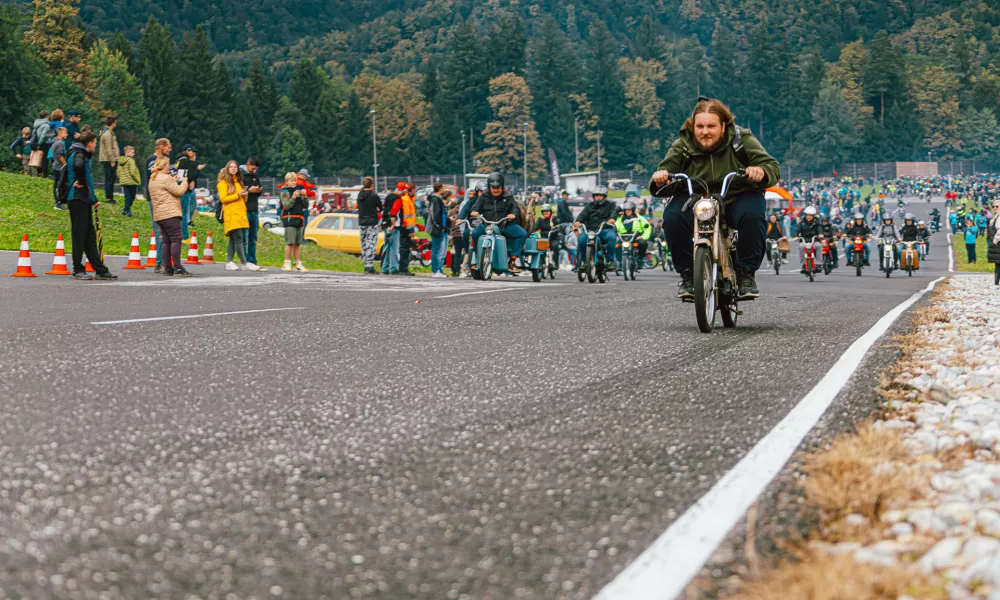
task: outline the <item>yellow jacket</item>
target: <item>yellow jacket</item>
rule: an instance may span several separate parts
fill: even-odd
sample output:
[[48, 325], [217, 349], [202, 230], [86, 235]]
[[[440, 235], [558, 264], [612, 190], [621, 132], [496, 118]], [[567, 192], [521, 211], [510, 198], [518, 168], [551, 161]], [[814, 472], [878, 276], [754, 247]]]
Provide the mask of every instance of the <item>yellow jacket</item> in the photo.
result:
[[232, 231], [240, 229], [249, 229], [249, 221], [247, 215], [246, 199], [239, 194], [243, 188], [238, 181], [235, 184], [235, 191], [230, 195], [227, 184], [224, 180], [217, 183], [217, 189], [220, 201], [223, 205], [223, 218], [224, 230], [227, 235]]

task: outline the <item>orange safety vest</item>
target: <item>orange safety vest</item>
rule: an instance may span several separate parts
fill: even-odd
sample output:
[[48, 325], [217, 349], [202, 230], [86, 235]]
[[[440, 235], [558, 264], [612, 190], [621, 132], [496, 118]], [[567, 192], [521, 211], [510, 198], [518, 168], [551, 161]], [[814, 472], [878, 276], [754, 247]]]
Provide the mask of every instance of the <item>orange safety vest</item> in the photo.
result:
[[417, 224], [416, 206], [412, 198], [408, 193], [401, 196], [402, 206], [402, 221], [404, 227], [415, 227]]

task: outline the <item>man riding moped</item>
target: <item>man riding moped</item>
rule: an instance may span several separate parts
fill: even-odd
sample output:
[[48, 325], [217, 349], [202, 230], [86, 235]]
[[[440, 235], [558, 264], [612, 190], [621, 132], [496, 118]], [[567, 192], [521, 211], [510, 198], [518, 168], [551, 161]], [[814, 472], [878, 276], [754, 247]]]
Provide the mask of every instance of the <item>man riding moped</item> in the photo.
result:
[[[652, 226], [645, 217], [636, 213], [636, 204], [631, 200], [626, 200], [622, 205], [622, 212], [615, 222], [616, 229], [619, 234], [636, 234], [634, 242], [638, 244], [638, 248], [635, 254], [637, 258], [637, 271], [643, 265], [648, 248], [648, 241], [652, 235]], [[621, 252], [620, 250], [617, 259], [621, 262]]]
[[[798, 224], [797, 233], [798, 237], [802, 238], [799, 248], [800, 261], [802, 265], [801, 273], [806, 274], [805, 245], [811, 243], [814, 238], [821, 238], [823, 235], [821, 225], [817, 217], [817, 211], [815, 207], [809, 206], [804, 209], [802, 218]], [[814, 272], [818, 272], [822, 269], [818, 265], [814, 268]]]
[[[515, 275], [521, 272], [515, 265], [516, 258], [521, 256], [528, 234], [524, 229], [515, 223], [517, 208], [512, 196], [507, 193], [504, 187], [504, 177], [499, 173], [491, 173], [487, 180], [488, 191], [480, 194], [470, 214], [471, 218], [482, 218], [491, 222], [506, 220], [501, 230], [502, 235], [508, 240], [508, 271]], [[478, 240], [485, 232], [487, 226], [481, 222], [471, 233], [472, 249], [478, 249]]]
[[[574, 231], [578, 230], [580, 224], [584, 225], [588, 231], [595, 232], [601, 227], [602, 223], [606, 223], [609, 227], [604, 227], [598, 235], [600, 241], [604, 248], [605, 258], [605, 269], [614, 264], [614, 257], [612, 253], [617, 243], [617, 236], [614, 227], [619, 210], [616, 204], [607, 200], [607, 188], [603, 186], [596, 186], [592, 193], [592, 200], [581, 212], [577, 217], [573, 225]], [[578, 246], [581, 250], [587, 247], [588, 241], [586, 232], [580, 231], [578, 238]], [[579, 260], [573, 271], [578, 271], [581, 265]]]
[[853, 265], [854, 255], [853, 257], [854, 247], [852, 241], [854, 237], [860, 236], [865, 240], [863, 266], [870, 266], [870, 249], [866, 241], [872, 236], [872, 231], [865, 222], [863, 214], [859, 213], [855, 213], [854, 218], [845, 229], [845, 233], [847, 241], [845, 245], [845, 252], [849, 265]]
[[[732, 181], [727, 195], [734, 200], [727, 207], [725, 216], [728, 226], [738, 231], [735, 266], [738, 276], [739, 295], [741, 299], [751, 299], [760, 296], [754, 275], [763, 262], [766, 232], [764, 189], [780, 180], [779, 164], [763, 147], [750, 131], [737, 126], [730, 110], [718, 99], [699, 98], [691, 116], [685, 123], [652, 178], [650, 188], [659, 194], [670, 181], [671, 173], [683, 173], [705, 183], [711, 193], [720, 193], [725, 175], [745, 169], [746, 177]], [[681, 299], [694, 299], [693, 260], [694, 215], [691, 207], [682, 212], [688, 193], [679, 188], [664, 210], [664, 227], [674, 263], [681, 275], [678, 294]]]

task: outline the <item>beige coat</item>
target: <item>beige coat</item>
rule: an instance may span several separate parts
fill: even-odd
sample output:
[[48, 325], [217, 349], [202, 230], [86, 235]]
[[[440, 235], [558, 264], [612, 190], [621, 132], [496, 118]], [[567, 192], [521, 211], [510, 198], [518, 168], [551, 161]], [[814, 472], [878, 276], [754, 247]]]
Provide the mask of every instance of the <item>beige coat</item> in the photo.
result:
[[110, 127], [105, 127], [100, 134], [98, 155], [99, 157], [99, 162], [116, 162], [120, 154], [117, 138], [115, 132]]
[[182, 217], [180, 198], [188, 189], [187, 180], [183, 179], [179, 184], [170, 174], [161, 172], [156, 174], [149, 182], [149, 191], [153, 209], [153, 221], [161, 221], [175, 217]]

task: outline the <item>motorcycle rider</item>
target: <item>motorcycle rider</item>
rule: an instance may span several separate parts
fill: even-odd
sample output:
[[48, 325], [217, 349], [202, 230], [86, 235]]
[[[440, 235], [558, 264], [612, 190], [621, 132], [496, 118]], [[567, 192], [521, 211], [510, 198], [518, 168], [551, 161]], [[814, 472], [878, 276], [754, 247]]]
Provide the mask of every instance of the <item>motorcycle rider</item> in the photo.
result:
[[561, 229], [558, 228], [559, 220], [553, 213], [551, 204], [546, 203], [541, 206], [541, 217], [536, 221], [535, 230], [541, 238], [550, 240], [550, 248], [553, 252], [555, 269], [559, 267], [559, 253], [561, 246]]
[[[596, 186], [592, 192], [592, 200], [581, 212], [577, 217], [573, 225], [574, 231], [579, 230], [579, 224], [584, 225], [589, 232], [597, 232], [603, 222], [611, 226], [603, 228], [598, 235], [599, 239], [604, 246], [606, 271], [613, 263], [613, 256], [612, 252], [617, 244], [617, 235], [614, 226], [619, 211], [616, 204], [607, 200], [607, 188], [603, 186]], [[573, 271], [578, 271], [584, 256], [583, 253], [588, 243], [587, 233], [580, 230], [578, 238], [579, 258]]]
[[[652, 227], [648, 220], [641, 214], [637, 214], [635, 202], [631, 200], [626, 200], [622, 205], [622, 212], [615, 222], [616, 229], [619, 234], [625, 234], [636, 233], [637, 237], [633, 240], [639, 244], [636, 256], [639, 258], [637, 270], [642, 266], [646, 254], [648, 250], [648, 241], [652, 235]], [[619, 252], [619, 262], [621, 257]]]
[[884, 239], [892, 240], [894, 253], [894, 268], [898, 267], [899, 261], [900, 249], [897, 243], [900, 238], [900, 234], [895, 224], [891, 212], [883, 215], [876, 237], [879, 239], [879, 246], [880, 266], [882, 259], [882, 254], [884, 250], [884, 245], [882, 241]]
[[[776, 213], [772, 213], [768, 218], [767, 231], [766, 235], [768, 240], [779, 240], [787, 236], [783, 228], [782, 224], [778, 219]], [[780, 259], [787, 263], [787, 253], [782, 251]]]
[[[528, 235], [525, 230], [514, 222], [518, 210], [513, 198], [506, 190], [504, 186], [504, 178], [502, 174], [495, 172], [488, 176], [487, 182], [488, 192], [480, 194], [470, 214], [472, 218], [481, 218], [493, 222], [507, 218], [501, 232], [508, 242], [508, 271], [515, 276], [521, 272], [515, 265], [516, 258], [522, 255], [525, 241]], [[478, 240], [485, 233], [486, 227], [485, 223], [481, 223], [471, 232], [472, 248], [478, 251]]]
[[925, 246], [925, 253], [929, 254], [931, 233], [930, 229], [924, 221], [920, 220], [917, 224], [918, 230], [918, 239], [924, 242]]
[[940, 216], [941, 216], [940, 212], [936, 207], [930, 211], [930, 215], [935, 224], [940, 228]]
[[854, 250], [853, 237], [860, 236], [865, 240], [864, 247], [864, 251], [863, 266], [870, 266], [870, 250], [867, 241], [872, 235], [872, 231], [865, 222], [864, 217], [862, 213], [854, 213], [853, 219], [845, 229], [846, 240], [845, 245], [845, 253], [847, 257], [849, 265], [853, 265], [854, 256], [853, 255]]
[[904, 217], [904, 224], [900, 230], [901, 237], [904, 242], [914, 242], [918, 241], [919, 234], [919, 230], [914, 217], [913, 213], [906, 213]]
[[[798, 224], [798, 235], [803, 241], [799, 245], [800, 262], [802, 263], [801, 273], [806, 275], [805, 256], [804, 245], [810, 243], [814, 238], [818, 238], [823, 235], [819, 221], [817, 218], [817, 209], [813, 206], [809, 206], [804, 209], [802, 218]], [[818, 262], [814, 269], [814, 273], [820, 270]]]
[[[727, 223], [738, 231], [736, 270], [738, 274], [740, 299], [748, 299], [760, 296], [754, 274], [763, 262], [766, 229], [764, 189], [780, 180], [780, 166], [750, 131], [737, 126], [730, 110], [719, 100], [700, 97], [690, 117], [685, 123], [651, 180], [650, 188], [656, 196], [668, 185], [672, 173], [684, 173], [705, 182], [711, 192], [719, 193], [725, 174], [745, 168], [747, 178], [733, 180], [728, 193], [734, 200], [725, 211]], [[694, 297], [693, 266], [693, 246], [694, 218], [691, 212], [681, 212], [687, 200], [686, 187], [676, 186], [674, 198], [664, 209], [665, 228], [675, 264], [681, 275], [678, 294], [682, 299]]]
[[837, 227], [832, 224], [829, 217], [824, 215], [820, 220], [820, 230], [824, 237], [830, 241], [830, 248], [833, 259], [833, 268], [839, 268], [839, 253], [836, 244], [838, 233]]

